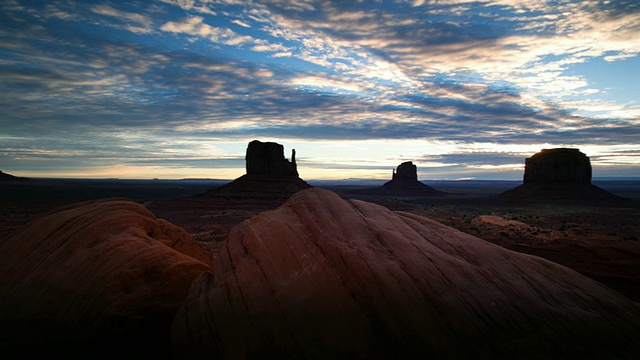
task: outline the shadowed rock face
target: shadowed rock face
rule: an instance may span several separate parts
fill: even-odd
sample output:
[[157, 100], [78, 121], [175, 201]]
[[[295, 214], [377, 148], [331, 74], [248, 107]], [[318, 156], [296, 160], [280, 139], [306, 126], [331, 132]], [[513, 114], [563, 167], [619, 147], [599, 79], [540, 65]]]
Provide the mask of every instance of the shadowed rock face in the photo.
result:
[[292, 152], [292, 160], [290, 161], [284, 157], [284, 146], [273, 142], [262, 142], [255, 140], [248, 144], [245, 160], [246, 162], [246, 173], [252, 175], [266, 175], [290, 177], [298, 177], [297, 166], [295, 159], [295, 148]]
[[106, 199], [75, 204], [52, 212], [30, 222], [0, 243], [0, 295], [0, 350], [10, 349], [26, 353], [34, 351], [64, 358], [71, 356], [98, 357], [118, 352], [126, 348], [129, 354], [141, 353], [165, 356], [171, 352], [166, 345], [170, 340], [170, 327], [175, 313], [185, 300], [192, 280], [199, 274], [210, 270], [210, 256], [185, 231], [163, 220], [158, 219], [141, 205], [125, 199]]
[[368, 195], [409, 196], [424, 196], [443, 195], [444, 193], [433, 188], [418, 181], [417, 172], [417, 166], [410, 161], [399, 165], [392, 175], [392, 179], [378, 188], [357, 190], [353, 193]]
[[554, 149], [544, 149], [525, 160], [525, 170], [522, 185], [498, 195], [497, 197], [516, 201], [537, 202], [574, 203], [589, 205], [601, 205], [626, 203], [630, 201], [591, 184], [592, 170], [589, 158], [577, 149], [567, 148], [556, 148]]
[[405, 181], [418, 181], [417, 174], [417, 166], [410, 162], [404, 162], [398, 166], [396, 171], [394, 171], [392, 176], [392, 180]]
[[562, 183], [591, 184], [592, 170], [589, 158], [578, 149], [566, 148], [558, 148], [554, 149], [544, 149], [540, 152], [525, 160], [524, 184], [549, 183]]
[[212, 358], [241, 359], [265, 356], [273, 358], [390, 359], [401, 358], [446, 359], [531, 359], [610, 358], [611, 353], [624, 359], [639, 353], [640, 305], [586, 277], [567, 268], [539, 258], [510, 251], [425, 218], [407, 213], [394, 213], [381, 206], [355, 200], [348, 201], [329, 191], [315, 188], [298, 192], [276, 210], [262, 213], [232, 229], [229, 238], [216, 259], [213, 273], [203, 274], [195, 281], [187, 301], [176, 317], [172, 336], [179, 359]]
[[214, 197], [259, 198], [279, 198], [286, 199], [292, 194], [303, 189], [312, 187], [299, 177], [295, 157], [295, 150], [292, 150], [292, 157], [291, 162], [284, 157], [284, 149], [282, 145], [272, 142], [262, 142], [255, 140], [249, 143], [246, 154], [246, 174], [219, 188], [208, 191], [205, 195]]
[[17, 177], [7, 173], [0, 171], [0, 182], [5, 181], [20, 181], [31, 180], [27, 178]]

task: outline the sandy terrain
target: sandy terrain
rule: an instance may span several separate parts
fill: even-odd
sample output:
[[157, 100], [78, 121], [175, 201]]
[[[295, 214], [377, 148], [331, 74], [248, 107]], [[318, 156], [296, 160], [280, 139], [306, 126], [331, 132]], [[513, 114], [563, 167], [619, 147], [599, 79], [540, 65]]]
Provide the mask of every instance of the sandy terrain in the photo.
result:
[[[386, 206], [392, 210], [405, 211], [421, 215], [507, 248], [543, 257], [566, 266], [595, 279], [640, 303], [640, 194], [640, 182], [610, 182], [599, 185], [605, 189], [634, 200], [633, 205], [624, 207], [533, 204], [507, 204], [492, 200], [492, 196], [519, 185], [513, 182], [424, 182], [449, 194], [443, 197], [398, 197], [350, 196], [349, 190], [358, 187], [333, 183], [320, 186], [336, 192], [346, 198], [357, 198]], [[0, 240], [33, 218], [64, 205], [85, 200], [112, 197], [124, 197], [143, 204], [158, 217], [165, 219], [186, 230], [214, 255], [220, 244], [226, 237], [231, 227], [263, 211], [275, 209], [283, 200], [227, 199], [199, 196], [208, 189], [219, 186], [222, 182], [210, 181], [75, 181], [36, 181], [3, 183], [0, 187]]]

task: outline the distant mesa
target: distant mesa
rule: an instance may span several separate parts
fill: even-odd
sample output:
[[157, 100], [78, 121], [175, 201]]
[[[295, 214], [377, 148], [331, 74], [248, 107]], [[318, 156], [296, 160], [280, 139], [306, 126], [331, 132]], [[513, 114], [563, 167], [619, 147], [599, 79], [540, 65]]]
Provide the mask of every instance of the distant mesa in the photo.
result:
[[540, 202], [556, 201], [565, 202], [594, 202], [598, 203], [628, 201], [623, 198], [591, 184], [592, 174], [592, 169], [589, 157], [575, 148], [554, 148], [552, 149], [544, 149], [530, 157], [525, 159], [525, 170], [522, 184], [497, 196], [503, 198], [530, 200]]
[[583, 184], [591, 184], [592, 170], [590, 160], [585, 154], [574, 148], [556, 148], [554, 149], [545, 149], [529, 158], [525, 159], [525, 171], [523, 180], [524, 184], [555, 184], [560, 183]]
[[375, 195], [408, 196], [435, 196], [444, 195], [445, 193], [437, 190], [419, 181], [417, 175], [417, 166], [410, 161], [401, 163], [393, 172], [391, 180], [379, 187], [370, 189], [360, 189], [353, 192], [360, 194]]
[[312, 187], [299, 177], [295, 155], [295, 149], [292, 149], [291, 162], [284, 157], [284, 146], [274, 142], [263, 142], [256, 140], [249, 143], [246, 152], [246, 174], [223, 186], [207, 191], [206, 196], [227, 197], [270, 198], [287, 198], [298, 191]]
[[13, 175], [0, 171], [0, 182], [5, 181], [23, 181], [30, 180], [32, 179], [21, 177], [17, 177]]

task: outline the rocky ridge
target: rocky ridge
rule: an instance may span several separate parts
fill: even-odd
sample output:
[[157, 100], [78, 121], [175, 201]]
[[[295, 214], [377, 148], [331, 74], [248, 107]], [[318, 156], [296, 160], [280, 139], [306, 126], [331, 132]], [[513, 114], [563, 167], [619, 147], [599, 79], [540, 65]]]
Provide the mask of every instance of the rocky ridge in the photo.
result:
[[23, 181], [30, 180], [29, 178], [19, 177], [0, 171], [0, 182], [5, 181]]

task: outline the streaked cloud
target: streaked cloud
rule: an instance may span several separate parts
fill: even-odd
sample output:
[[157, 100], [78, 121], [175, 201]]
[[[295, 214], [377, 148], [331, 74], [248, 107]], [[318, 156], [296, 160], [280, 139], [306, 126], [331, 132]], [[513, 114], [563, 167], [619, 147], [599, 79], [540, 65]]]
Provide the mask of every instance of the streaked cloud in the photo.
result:
[[[637, 72], [621, 77], [620, 90], [599, 83], [589, 71], [591, 62], [640, 63], [640, 6], [631, 2], [490, 0], [389, 1], [371, 2], [315, 1], [225, 1], [167, 0], [149, 3], [78, 2], [41, 3], [23, 0], [9, 0], [0, 11], [0, 124], [6, 133], [0, 133], [0, 170], [36, 171], [32, 164], [75, 162], [77, 170], [100, 164], [102, 171], [120, 169], [128, 174], [136, 168], [167, 166], [178, 177], [192, 177], [175, 172], [190, 169], [200, 174], [224, 168], [227, 175], [242, 170], [245, 143], [255, 138], [278, 139], [283, 143], [300, 143], [310, 155], [306, 167], [314, 174], [329, 174], [328, 169], [352, 168], [354, 172], [383, 178], [402, 159], [418, 161], [436, 177], [516, 176], [524, 157], [545, 147], [571, 146], [594, 151], [592, 160], [612, 174], [640, 164], [640, 153], [635, 145], [640, 137], [640, 103], [636, 97], [615, 98], [640, 81]], [[382, 142], [389, 155], [366, 163], [366, 152], [340, 151], [337, 145], [360, 146], [374, 155]], [[326, 143], [334, 154], [321, 151]], [[222, 142], [228, 150], [215, 149]]]

